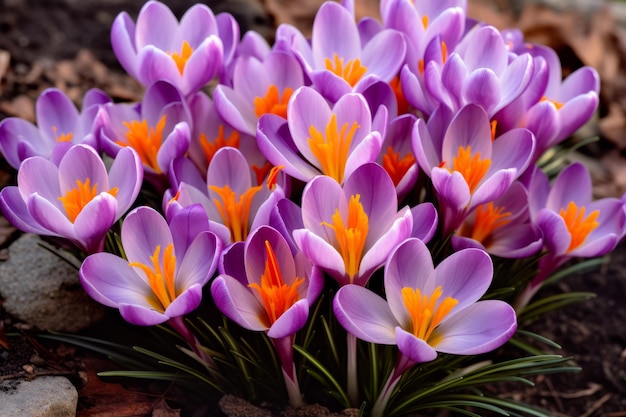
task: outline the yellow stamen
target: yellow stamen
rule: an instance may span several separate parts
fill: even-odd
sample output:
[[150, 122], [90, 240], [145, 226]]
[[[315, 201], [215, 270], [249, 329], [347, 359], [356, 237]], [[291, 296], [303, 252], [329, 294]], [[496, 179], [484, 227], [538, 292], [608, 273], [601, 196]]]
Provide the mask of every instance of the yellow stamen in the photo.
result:
[[56, 126], [52, 126], [53, 135], [54, 135], [56, 141], [59, 142], [71, 142], [73, 137], [73, 135], [71, 132], [66, 134], [60, 133], [60, 135], [57, 131], [57, 127]]
[[[79, 214], [86, 205], [98, 195], [97, 184], [91, 185], [91, 181], [89, 177], [84, 182], [77, 180], [76, 182], [77, 186], [66, 192], [65, 195], [58, 198], [62, 203], [69, 219], [73, 224]], [[119, 188], [115, 187], [107, 191], [111, 195], [116, 196]]]
[[320, 223], [334, 230], [335, 234], [342, 257], [344, 261], [346, 272], [350, 277], [350, 282], [354, 277], [358, 273], [369, 228], [369, 220], [360, 201], [360, 194], [352, 195], [348, 204], [347, 226], [344, 222], [338, 208], [332, 218], [332, 224], [325, 222]]
[[349, 61], [344, 65], [344, 58], [341, 58], [335, 53], [332, 60], [329, 58], [325, 58], [325, 66], [327, 70], [329, 70], [349, 83], [353, 88], [361, 78], [367, 71], [366, 67], [362, 66], [359, 57]]
[[470, 144], [466, 147], [460, 146], [456, 157], [453, 157], [453, 166], [452, 171], [457, 171], [464, 177], [469, 187], [471, 193], [474, 191], [488, 170], [491, 164], [491, 159], [481, 159], [479, 151], [472, 156]]
[[399, 158], [399, 152], [394, 152], [393, 148], [390, 145], [387, 149], [387, 153], [383, 155], [382, 164], [383, 167], [390, 176], [395, 186], [397, 186], [406, 173], [415, 162], [416, 161], [413, 155], [408, 151], [402, 159]]
[[219, 198], [214, 198], [213, 201], [222, 218], [224, 225], [230, 229], [232, 242], [240, 241], [244, 241], [248, 235], [250, 220], [249, 218], [252, 201], [257, 192], [261, 190], [261, 186], [252, 187], [239, 196], [227, 185], [222, 187], [212, 186], [207, 187], [212, 191], [218, 194]]
[[164, 250], [162, 260], [160, 256], [161, 246], [157, 245], [150, 259], [152, 265], [147, 265], [140, 262], [130, 262], [129, 266], [138, 268], [145, 273], [148, 283], [156, 299], [153, 298], [149, 299], [150, 304], [157, 310], [163, 312], [177, 296], [175, 284], [176, 258], [173, 249], [173, 244], [170, 243]]
[[257, 291], [262, 301], [265, 310], [267, 314], [267, 320], [264, 324], [269, 328], [283, 314], [299, 299], [298, 288], [304, 281], [304, 278], [295, 277], [294, 282], [290, 285], [285, 283], [277, 259], [269, 242], [265, 240], [266, 253], [267, 257], [263, 274], [260, 280], [260, 285], [256, 283], [249, 284], [249, 287]]
[[566, 209], [561, 209], [559, 213], [564, 220], [567, 228], [571, 235], [571, 241], [567, 251], [567, 253], [577, 248], [584, 243], [588, 235], [600, 225], [597, 219], [600, 213], [599, 210], [595, 210], [585, 217], [585, 212], [586, 208], [583, 206], [579, 207], [572, 201], [570, 201]]
[[407, 287], [402, 288], [401, 292], [404, 303], [411, 320], [409, 326], [413, 335], [425, 341], [432, 346], [436, 346], [440, 340], [440, 335], [433, 334], [436, 328], [458, 303], [457, 299], [451, 297], [447, 297], [440, 302], [438, 302], [443, 293], [441, 286], [437, 286], [431, 295], [422, 295], [420, 289]]
[[162, 173], [157, 161], [157, 155], [163, 140], [163, 131], [166, 121], [166, 115], [163, 115], [159, 120], [155, 128], [149, 127], [146, 118], [141, 121], [134, 120], [130, 122], [123, 122], [124, 126], [129, 130], [126, 133], [126, 142], [118, 141], [116, 143], [121, 146], [130, 146], [138, 153], [143, 164], [149, 167], [158, 173]]
[[510, 222], [508, 218], [513, 214], [510, 212], [504, 212], [505, 207], [499, 206], [494, 206], [493, 201], [491, 203], [480, 205], [476, 208], [476, 216], [473, 225], [464, 225], [461, 231], [461, 234], [482, 243], [486, 246], [486, 240], [494, 231]]
[[546, 98], [548, 97], [543, 96], [541, 99], [541, 101], [547, 101], [551, 103], [555, 106], [557, 110], [561, 109], [564, 105], [564, 103], [554, 100]]
[[281, 97], [276, 86], [272, 84], [268, 89], [265, 97], [256, 97], [254, 100], [255, 113], [258, 118], [265, 114], [274, 114], [282, 117], [286, 119], [287, 117], [287, 108], [288, 102], [293, 92], [293, 88], [285, 88]]
[[227, 139], [225, 136], [225, 130], [224, 126], [220, 124], [218, 127], [218, 135], [213, 139], [213, 143], [209, 141], [204, 133], [200, 134], [199, 141], [202, 149], [208, 163], [210, 163], [213, 157], [218, 150], [224, 147], [228, 147], [239, 148], [240, 140], [240, 134], [234, 129]]
[[193, 50], [187, 41], [183, 41], [180, 54], [177, 52], [170, 53], [170, 55], [174, 60], [178, 69], [179, 73], [182, 75], [184, 71], [184, 68], [188, 60], [192, 56]]
[[313, 126], [309, 128], [310, 139], [308, 139], [308, 144], [311, 151], [318, 160], [321, 166], [321, 170], [323, 174], [334, 178], [337, 182], [342, 183], [346, 164], [352, 140], [356, 131], [360, 126], [354, 121], [348, 131], [348, 123], [344, 123], [340, 130], [338, 130], [336, 116], [334, 113], [325, 129], [325, 135]]

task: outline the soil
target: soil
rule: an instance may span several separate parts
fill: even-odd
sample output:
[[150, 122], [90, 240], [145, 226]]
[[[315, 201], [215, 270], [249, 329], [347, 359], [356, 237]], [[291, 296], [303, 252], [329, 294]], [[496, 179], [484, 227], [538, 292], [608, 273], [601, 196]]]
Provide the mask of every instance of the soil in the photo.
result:
[[[140, 97], [141, 90], [137, 84], [124, 75], [111, 50], [109, 36], [111, 21], [123, 9], [135, 17], [143, 0], [0, 0], [0, 117], [17, 116], [34, 121], [34, 100], [44, 88], [55, 86], [63, 89], [78, 102], [87, 88], [99, 87], [117, 100], [132, 100]], [[562, 348], [555, 351], [570, 358], [582, 368], [582, 372], [537, 377], [533, 388], [515, 385], [500, 391], [502, 395], [543, 407], [556, 416], [583, 417], [626, 417], [626, 244], [622, 244], [611, 256], [610, 261], [598, 270], [581, 275], [568, 277], [555, 286], [544, 290], [550, 292], [583, 291], [597, 293], [596, 297], [543, 316], [541, 320], [530, 325], [529, 329], [559, 343]], [[557, 15], [552, 24], [543, 8], [524, 20], [524, 11], [514, 16], [504, 12], [498, 1], [485, 8], [483, 2], [473, 2], [473, 10], [479, 12], [482, 20], [492, 19], [498, 27], [517, 20], [530, 36], [561, 42], [559, 52], [567, 71], [583, 64], [600, 62], [603, 79], [611, 89], [603, 87], [600, 117], [590, 129], [601, 137], [598, 144], [577, 156], [591, 165], [599, 195], [620, 195], [623, 190], [624, 151], [619, 141], [625, 139], [622, 93], [626, 82], [618, 69], [607, 75], [607, 68], [623, 68], [624, 56], [619, 32], [606, 33], [606, 24], [599, 29], [588, 16], [572, 19], [569, 14]], [[70, 375], [79, 385], [86, 371], [103, 365], [94, 356], [61, 344], [42, 344], [30, 337], [8, 337], [11, 350], [0, 347], [0, 379], [48, 373]], [[289, 15], [294, 6], [278, 14], [276, 1], [231, 0], [209, 4], [217, 11], [230, 11], [239, 19], [244, 31], [250, 27], [269, 35], [274, 25], [291, 17], [306, 31], [312, 16]], [[597, 39], [601, 52], [591, 57], [579, 33], [580, 21], [587, 22], [585, 39]], [[11, 241], [13, 229], [0, 217], [0, 249]], [[2, 327], [20, 330], [25, 328], [0, 310], [0, 336], [4, 334]], [[194, 2], [189, 0], [165, 1], [179, 17]], [[0, 187], [14, 181], [14, 174], [4, 162], [0, 168]], [[145, 415], [157, 415], [154, 398], [150, 397]], [[562, 28], [568, 25], [577, 27], [576, 36], [567, 36], [567, 30]], [[357, 6], [371, 7], [371, 2], [357, 2]], [[530, 18], [537, 26], [529, 25]], [[562, 30], [554, 32], [554, 25]], [[85, 405], [85, 393], [81, 403]]]

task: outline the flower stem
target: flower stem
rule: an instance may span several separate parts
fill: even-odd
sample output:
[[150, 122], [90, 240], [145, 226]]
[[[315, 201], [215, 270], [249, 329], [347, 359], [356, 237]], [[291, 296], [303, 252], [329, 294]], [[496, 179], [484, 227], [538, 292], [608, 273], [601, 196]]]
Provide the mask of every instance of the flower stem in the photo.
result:
[[395, 388], [400, 381], [403, 374], [415, 364], [415, 362], [405, 356], [401, 353], [399, 353], [396, 364], [380, 393], [372, 409], [371, 416], [374, 417], [384, 417], [386, 408]]
[[212, 357], [211, 357], [200, 347], [201, 345], [196, 337], [186, 324], [183, 317], [176, 317], [170, 318], [166, 323], [182, 336], [199, 359], [204, 362], [207, 367], [216, 369], [216, 365]]
[[284, 379], [290, 402], [292, 406], [297, 408], [303, 406], [303, 401], [297, 377], [295, 366], [293, 362], [293, 345], [294, 335], [284, 337], [282, 338], [270, 338], [276, 350], [281, 362], [281, 366]]
[[347, 333], [347, 393], [351, 406], [358, 406], [359, 395], [357, 373], [357, 337], [350, 333]]

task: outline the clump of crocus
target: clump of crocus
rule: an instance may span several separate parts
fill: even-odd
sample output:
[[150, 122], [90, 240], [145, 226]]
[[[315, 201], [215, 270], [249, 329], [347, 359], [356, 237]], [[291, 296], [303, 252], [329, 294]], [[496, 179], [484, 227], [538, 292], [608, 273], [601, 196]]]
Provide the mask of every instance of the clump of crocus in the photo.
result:
[[485, 294], [492, 280], [493, 270], [491, 259], [484, 251], [471, 248], [455, 252], [435, 267], [426, 245], [418, 239], [412, 238], [405, 241], [394, 250], [385, 266], [384, 284], [386, 300], [367, 288], [352, 284], [341, 287], [334, 298], [333, 307], [338, 320], [346, 330], [361, 339], [371, 343], [397, 345], [399, 352], [396, 364], [372, 409], [372, 416], [377, 417], [383, 416], [387, 403], [402, 375], [415, 364], [434, 360], [439, 352], [461, 355], [473, 355], [491, 351], [501, 346], [514, 334], [517, 326], [515, 312], [511, 306], [500, 300], [478, 300]]
[[279, 356], [290, 402], [294, 406], [302, 406], [302, 398], [293, 361], [293, 344], [295, 333], [305, 325], [309, 315], [309, 309], [322, 290], [323, 280], [321, 271], [305, 258], [301, 252], [293, 253], [284, 237], [276, 230], [267, 226], [262, 226], [252, 231], [245, 243], [239, 242], [232, 246], [224, 255], [223, 272], [212, 283], [211, 292], [218, 308], [228, 317], [244, 328], [255, 331], [264, 331], [271, 340]]
[[108, 171], [103, 160], [92, 147], [85, 145], [75, 145], [66, 152], [57, 165], [42, 156], [35, 156], [24, 160], [18, 172], [18, 185], [5, 187], [0, 193], [0, 206], [9, 221], [21, 230], [41, 235], [65, 238], [86, 254], [102, 251], [104, 247], [104, 238], [111, 227], [131, 207], [139, 193], [142, 183], [143, 171], [139, 157], [133, 149], [125, 149], [119, 152]]

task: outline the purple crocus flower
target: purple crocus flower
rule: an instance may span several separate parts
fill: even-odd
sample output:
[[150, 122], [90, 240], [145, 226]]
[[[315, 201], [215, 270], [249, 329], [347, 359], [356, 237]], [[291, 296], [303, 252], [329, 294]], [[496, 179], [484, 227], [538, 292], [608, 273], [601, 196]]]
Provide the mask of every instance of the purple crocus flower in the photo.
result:
[[490, 300], [478, 301], [486, 292], [492, 280], [493, 268], [490, 257], [482, 250], [471, 248], [458, 251], [446, 258], [435, 269], [430, 253], [424, 243], [418, 239], [410, 238], [393, 250], [385, 266], [384, 284], [386, 300], [368, 289], [357, 285], [346, 285], [338, 291], [333, 301], [333, 309], [338, 320], [347, 331], [366, 342], [398, 346], [399, 356], [395, 367], [373, 408], [372, 415], [378, 417], [382, 416], [390, 396], [403, 373], [415, 364], [434, 360], [439, 352], [460, 355], [473, 355], [491, 351], [501, 346], [514, 334], [517, 326], [515, 312], [511, 306], [501, 300]]
[[543, 234], [543, 241], [547, 254], [540, 260], [538, 273], [517, 300], [516, 306], [518, 310], [526, 305], [548, 277], [566, 261], [574, 257], [597, 257], [605, 255], [615, 248], [626, 230], [626, 214], [621, 200], [616, 198], [604, 198], [592, 201], [592, 183], [590, 174], [582, 163], [573, 163], [563, 170], [551, 186], [546, 175], [538, 167], [533, 173], [529, 187], [529, 204], [532, 221]]
[[465, 217], [479, 205], [488, 203], [502, 196], [517, 177], [525, 170], [531, 159], [534, 148], [534, 137], [527, 129], [513, 129], [493, 140], [492, 126], [484, 109], [477, 105], [471, 104], [462, 108], [453, 118], [443, 136], [436, 134], [432, 136], [427, 125], [420, 118], [414, 126], [412, 143], [414, 154], [422, 170], [431, 178], [440, 206], [440, 213], [443, 218], [443, 233], [447, 234], [457, 229]]
[[97, 89], [88, 90], [82, 100], [82, 108], [80, 112], [68, 96], [61, 90], [54, 88], [50, 88], [43, 91], [36, 100], [36, 113], [37, 127], [23, 119], [16, 117], [10, 117], [0, 121], [0, 152], [14, 169], [18, 169], [21, 163], [27, 158], [33, 156], [41, 156], [49, 159], [57, 164], [65, 152], [72, 146], [79, 143], [87, 144], [97, 149], [97, 146], [92, 125], [100, 106], [111, 101], [105, 93]]
[[416, 121], [416, 117], [410, 114], [405, 114], [392, 120], [382, 145], [382, 152], [378, 160], [379, 164], [383, 166], [392, 179], [396, 188], [399, 200], [402, 200], [414, 186], [417, 180], [419, 169], [411, 147], [411, 138], [412, 130]]
[[493, 255], [504, 258], [523, 258], [532, 256], [540, 251], [543, 244], [540, 233], [531, 222], [528, 206], [528, 191], [520, 182], [516, 181], [510, 187], [502, 196], [492, 202], [480, 205], [465, 219], [451, 239], [452, 245], [455, 250], [471, 247], [480, 248]]
[[[319, 295], [323, 286], [323, 276], [320, 270], [313, 265], [300, 253], [293, 254], [288, 243], [279, 232], [269, 226], [262, 226], [252, 231], [245, 243], [239, 242], [224, 254], [225, 259], [235, 255], [236, 260], [226, 259], [224, 265], [236, 265], [232, 268], [228, 268], [214, 280], [211, 286], [211, 292], [218, 308], [228, 317], [244, 328], [254, 331], [264, 331], [272, 341], [279, 355], [291, 404], [295, 406], [303, 405], [293, 362], [293, 344], [295, 333], [304, 326], [308, 318], [310, 307]], [[239, 250], [242, 244], [244, 250]]]
[[212, 227], [219, 236], [223, 237], [226, 244], [245, 240], [251, 230], [261, 225], [269, 224], [270, 215], [277, 201], [285, 197], [283, 188], [277, 185], [279, 169], [276, 168], [261, 176], [257, 176], [242, 153], [237, 148], [223, 147], [216, 153], [207, 171], [205, 183], [197, 176], [191, 177], [188, 183], [184, 174], [178, 176], [182, 181], [174, 195], [170, 190], [165, 195], [164, 201], [166, 214], [169, 218], [170, 212], [192, 204], [201, 204], [207, 212], [210, 220], [215, 223]]
[[351, 93], [345, 95], [331, 108], [323, 97], [311, 87], [302, 87], [294, 92], [287, 108], [287, 121], [277, 115], [267, 114], [260, 118], [257, 133], [257, 139], [260, 150], [273, 165], [283, 167], [286, 174], [303, 181], [309, 181], [318, 174], [328, 175], [340, 183], [359, 166], [365, 163], [376, 161], [380, 153], [382, 138], [380, 132], [372, 130], [372, 116], [366, 100], [361, 94]]
[[232, 88], [225, 85], [218, 85], [214, 92], [215, 105], [222, 118], [237, 130], [243, 133], [255, 136], [258, 118], [264, 114], [269, 113], [287, 118], [287, 104], [293, 92], [298, 88], [304, 85], [304, 76], [302, 68], [298, 60], [293, 54], [279, 51], [272, 51], [262, 60], [249, 56], [244, 56], [237, 59], [234, 65]]
[[276, 31], [276, 42], [280, 47], [291, 49], [301, 61], [315, 88], [333, 103], [342, 96], [353, 91], [362, 92], [361, 88], [368, 85], [374, 79], [389, 82], [398, 72], [404, 60], [406, 47], [402, 34], [392, 29], [382, 29], [363, 45], [353, 12], [336, 2], [326, 1], [318, 10], [313, 25], [310, 44], [298, 30], [285, 24], [281, 25]]
[[25, 160], [18, 171], [17, 186], [7, 186], [0, 191], [0, 204], [6, 218], [18, 228], [26, 232], [42, 235], [59, 237], [67, 239], [87, 254], [102, 251], [104, 244], [104, 237], [112, 225], [128, 210], [135, 200], [140, 190], [143, 172], [138, 154], [129, 148], [119, 152], [108, 173], [104, 163], [94, 149], [86, 145], [75, 145], [67, 151], [60, 161], [58, 166], [42, 156], [35, 156]]
[[[413, 228], [413, 219], [409, 207], [405, 207], [398, 211], [397, 197], [393, 182], [383, 168], [374, 163], [367, 163], [356, 169], [346, 180], [343, 187], [329, 176], [319, 176], [310, 181], [304, 189], [302, 197], [302, 214], [304, 229], [293, 230], [293, 237], [296, 244], [314, 264], [326, 271], [341, 285], [351, 283], [365, 285], [374, 271], [383, 265], [392, 249], [403, 240], [409, 237]], [[423, 219], [433, 220], [427, 216]]]
[[221, 243], [209, 229], [209, 224], [203, 209], [198, 206], [191, 206], [177, 213], [168, 224], [160, 214], [150, 207], [140, 207], [130, 212], [122, 224], [121, 241], [127, 259], [105, 252], [94, 254], [86, 258], [79, 271], [80, 280], [87, 293], [98, 302], [119, 309], [123, 318], [132, 324], [143, 325], [155, 325], [186, 314], [198, 307], [202, 297], [202, 288], [212, 276], [216, 269], [218, 257], [221, 252]]
[[179, 22], [170, 9], [163, 3], [150, 0], [140, 10], [136, 24], [126, 12], [120, 13], [113, 23], [111, 31], [111, 43], [115, 54], [123, 68], [134, 78], [147, 87], [159, 80], [166, 80], [178, 87], [185, 96], [195, 93], [222, 71], [223, 65], [234, 53], [239, 37], [238, 25], [232, 16], [226, 14], [216, 17], [208, 6], [201, 4], [194, 5], [186, 12]]
[[139, 154], [147, 177], [157, 185], [168, 172], [171, 162], [175, 159], [181, 157], [187, 152], [190, 142], [190, 132], [191, 118], [189, 109], [183, 96], [175, 86], [165, 81], [157, 81], [148, 88], [140, 105], [123, 103], [119, 104], [110, 103], [102, 107], [96, 121], [101, 146], [106, 153], [112, 156], [116, 155], [119, 150], [125, 147], [131, 147]]

